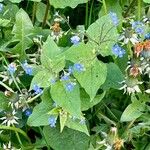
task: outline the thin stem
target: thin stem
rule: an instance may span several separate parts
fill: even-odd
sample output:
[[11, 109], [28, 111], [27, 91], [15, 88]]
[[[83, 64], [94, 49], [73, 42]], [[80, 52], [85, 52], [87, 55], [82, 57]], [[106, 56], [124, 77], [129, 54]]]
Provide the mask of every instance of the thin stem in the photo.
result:
[[4, 83], [0, 81], [0, 85], [1, 85], [7, 89], [9, 91], [13, 93], [14, 93], [14, 91]]
[[107, 10], [106, 1], [104, 0], [102, 0], [104, 9], [105, 14], [107, 14]]
[[43, 129], [42, 131], [41, 127], [39, 127], [40, 132], [45, 141], [46, 145], [47, 145], [47, 149], [50, 150], [51, 150], [50, 146], [49, 146], [44, 134], [43, 133]]
[[142, 2], [141, 0], [136, 1], [138, 2], [137, 6], [138, 4], [138, 20], [142, 19], [141, 18], [141, 12], [142, 6], [141, 8]]
[[33, 6], [32, 17], [32, 22], [34, 25], [36, 12], [37, 6], [37, 2], [34, 2]]
[[31, 103], [41, 95], [43, 93], [39, 93], [41, 94], [38, 94], [32, 98], [26, 101], [28, 102], [25, 103]]
[[0, 129], [7, 130], [11, 130], [19, 133], [23, 135], [29, 142], [30, 144], [31, 142], [29, 138], [26, 133], [22, 130], [18, 128], [14, 127], [6, 126], [0, 125]]
[[89, 19], [88, 26], [90, 26], [91, 22], [92, 14], [93, 8], [94, 0], [93, 0], [91, 5], [90, 10]]
[[87, 30], [88, 22], [88, 3], [87, 1], [86, 6], [85, 19], [85, 27]]
[[47, 4], [44, 17], [43, 20], [42, 27], [43, 29], [45, 25], [47, 20], [49, 10], [50, 6], [50, 2], [49, 1], [51, 0], [47, 0]]

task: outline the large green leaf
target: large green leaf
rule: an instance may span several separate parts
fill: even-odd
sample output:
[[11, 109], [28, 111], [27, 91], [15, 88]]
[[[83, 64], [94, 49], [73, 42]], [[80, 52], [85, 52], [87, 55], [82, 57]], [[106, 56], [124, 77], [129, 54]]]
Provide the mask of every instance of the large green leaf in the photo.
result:
[[51, 81], [50, 83], [51, 79], [53, 79], [53, 75], [52, 74], [49, 70], [45, 69], [41, 71], [40, 71], [36, 74], [32, 80], [31, 84], [30, 89], [33, 89], [33, 87], [35, 84], [40, 86], [41, 87], [49, 87], [51, 85]]
[[44, 126], [43, 132], [48, 143], [54, 150], [87, 150], [89, 146], [89, 137], [84, 133], [74, 130], [67, 128], [68, 127], [64, 128], [64, 129], [62, 133], [60, 133], [60, 129], [58, 127], [54, 128], [50, 128], [49, 126], [45, 127]]
[[107, 77], [105, 82], [102, 86], [102, 87], [104, 90], [108, 90], [110, 88], [118, 89], [119, 88], [123, 85], [120, 84], [120, 82], [124, 80], [124, 76], [121, 71], [117, 65], [113, 63], [109, 63], [108, 65], [107, 63]]
[[81, 110], [83, 111], [87, 110], [97, 104], [104, 98], [105, 94], [105, 92], [104, 92], [101, 94], [96, 96], [93, 100], [94, 101], [91, 101], [89, 95], [87, 95], [87, 94], [83, 89], [80, 93], [82, 94], [80, 94], [81, 98]]
[[66, 124], [65, 125], [69, 128], [82, 132], [88, 135], [89, 137], [89, 133], [87, 127], [85, 123], [81, 123], [80, 120], [76, 119], [68, 118]]
[[121, 121], [123, 122], [126, 121], [132, 121], [136, 119], [142, 115], [143, 114], [142, 111], [144, 111], [145, 107], [144, 108], [145, 105], [139, 101], [137, 100], [135, 101], [129, 105], [127, 107], [124, 111], [121, 117]]
[[93, 60], [93, 59], [95, 55], [96, 54], [92, 51], [93, 49], [87, 45], [83, 43], [78, 44], [80, 45], [75, 45], [71, 46], [68, 50], [64, 52], [64, 54], [67, 60], [69, 60], [75, 63], [80, 62], [90, 63], [88, 62], [92, 60]]
[[70, 6], [70, 7], [74, 8], [79, 4], [88, 2], [88, 0], [49, 0], [51, 5], [52, 5], [56, 8], [66, 8], [64, 7]]
[[91, 44], [91, 47], [93, 47], [97, 50], [98, 50], [99, 53], [104, 56], [112, 55], [112, 51], [111, 50], [113, 45], [117, 42], [118, 36], [117, 29], [113, 24], [109, 14], [104, 16], [103, 16], [97, 20], [97, 21], [90, 25], [88, 29], [87, 30], [87, 35], [89, 39], [89, 42], [87, 43]]
[[53, 99], [56, 103], [59, 106], [63, 107], [64, 110], [68, 112], [73, 116], [78, 117], [76, 118], [80, 118], [81, 114], [81, 104], [80, 97], [79, 86], [77, 85], [76, 84], [73, 90], [74, 91], [66, 91], [66, 90], [63, 83], [61, 82], [57, 82], [57, 83], [51, 86], [51, 95]]
[[43, 94], [42, 97], [42, 102], [34, 107], [33, 112], [29, 118], [27, 124], [30, 126], [42, 126], [50, 124], [48, 122], [48, 118], [51, 116], [48, 114], [53, 107], [53, 102], [50, 97], [49, 89], [46, 89]]
[[26, 55], [25, 50], [31, 46], [32, 42], [32, 41], [29, 37], [32, 33], [33, 27], [32, 23], [27, 13], [22, 9], [21, 9], [17, 12], [16, 17], [16, 22], [13, 28], [12, 33], [13, 35], [14, 33], [13, 41], [18, 41], [18, 43], [12, 50], [12, 52], [19, 54], [22, 59], [26, 58]]
[[90, 66], [86, 68], [86, 71], [78, 73], [79, 72], [75, 72], [74, 75], [75, 77], [81, 85], [85, 90], [90, 97], [91, 100], [93, 100], [96, 95], [97, 92], [101, 85], [105, 82], [107, 73], [107, 69], [106, 64], [102, 63], [102, 62], [97, 60], [96, 58], [91, 64]]

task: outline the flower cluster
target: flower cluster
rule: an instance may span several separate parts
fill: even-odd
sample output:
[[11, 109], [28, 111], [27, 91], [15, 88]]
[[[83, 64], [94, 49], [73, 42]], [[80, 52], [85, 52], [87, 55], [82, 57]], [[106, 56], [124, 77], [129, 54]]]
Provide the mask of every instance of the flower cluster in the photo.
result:
[[50, 127], [56, 127], [57, 118], [54, 116], [50, 116], [48, 120]]
[[144, 24], [142, 22], [138, 21], [134, 21], [130, 24], [132, 24], [132, 30], [133, 28], [135, 32], [140, 35], [144, 33]]
[[111, 18], [113, 24], [116, 26], [119, 24], [119, 21], [116, 13], [114, 12], [110, 12], [109, 14]]
[[22, 66], [24, 70], [27, 75], [32, 75], [33, 74], [33, 70], [31, 66], [26, 62], [28, 61], [25, 61], [22, 65]]

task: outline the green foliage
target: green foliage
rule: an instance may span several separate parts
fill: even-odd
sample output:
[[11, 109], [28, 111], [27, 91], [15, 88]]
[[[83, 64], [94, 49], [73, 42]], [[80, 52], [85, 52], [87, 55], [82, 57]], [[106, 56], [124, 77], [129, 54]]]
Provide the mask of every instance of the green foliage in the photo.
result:
[[[72, 145], [74, 149], [75, 150], [84, 150], [88, 149], [89, 143], [89, 137], [85, 134], [81, 132], [77, 131], [67, 128], [65, 128], [61, 134], [59, 131], [59, 127], [53, 129], [48, 126], [46, 128], [45, 126], [43, 131], [46, 139], [51, 147], [56, 150], [64, 150], [62, 149], [72, 150]], [[65, 139], [65, 143], [64, 141]]]
[[52, 5], [56, 8], [64, 8], [68, 6], [73, 7], [71, 8], [75, 8], [78, 4], [83, 3], [85, 3], [89, 1], [87, 0], [74, 0], [76, 1], [72, 0], [49, 0]]
[[97, 20], [97, 21], [92, 24], [91, 24], [87, 30], [87, 35], [89, 39], [89, 44], [97, 50], [98, 50], [99, 53], [104, 56], [112, 55], [112, 51], [111, 50], [113, 45], [117, 42], [118, 36], [117, 30], [115, 26], [114, 26], [109, 14], [104, 16], [103, 16]]

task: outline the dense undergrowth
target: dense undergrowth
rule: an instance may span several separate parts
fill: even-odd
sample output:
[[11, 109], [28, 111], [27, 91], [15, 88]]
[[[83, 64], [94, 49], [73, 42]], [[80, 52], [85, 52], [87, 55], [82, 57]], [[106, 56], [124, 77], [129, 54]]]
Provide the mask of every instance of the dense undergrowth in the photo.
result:
[[150, 30], [149, 26], [150, 22], [150, 0], [47, 0], [0, 0], [0, 95], [0, 149], [5, 150], [14, 150], [18, 149], [25, 150], [109, 150], [150, 150], [150, 96]]

